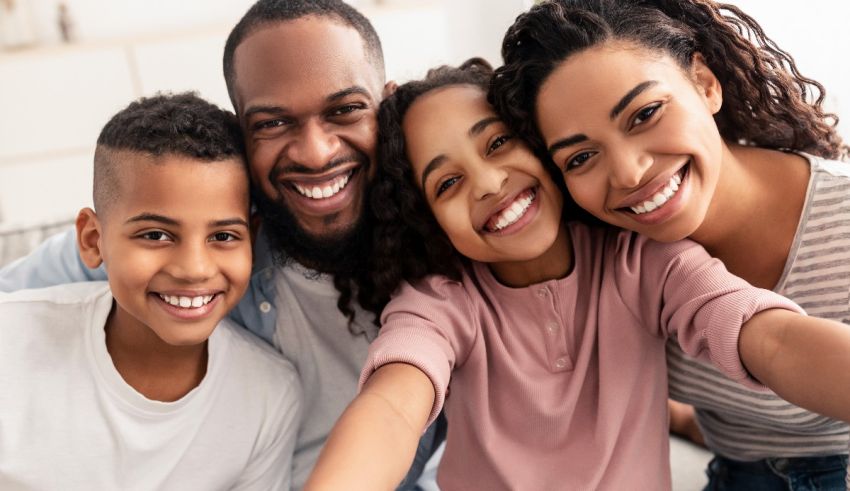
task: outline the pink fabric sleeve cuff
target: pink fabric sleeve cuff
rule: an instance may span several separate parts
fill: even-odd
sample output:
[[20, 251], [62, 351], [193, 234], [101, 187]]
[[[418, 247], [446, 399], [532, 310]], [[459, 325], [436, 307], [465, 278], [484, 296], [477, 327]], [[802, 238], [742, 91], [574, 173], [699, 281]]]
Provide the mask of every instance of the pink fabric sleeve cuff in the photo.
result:
[[393, 328], [382, 330], [377, 339], [371, 344], [366, 362], [360, 376], [358, 391], [361, 390], [371, 375], [382, 366], [391, 363], [405, 363], [417, 367], [431, 380], [435, 393], [434, 403], [425, 428], [431, 425], [442, 410], [446, 396], [452, 368], [446, 353], [452, 352], [449, 343], [434, 333], [421, 328], [404, 326], [394, 323]]
[[775, 308], [785, 309], [805, 315], [803, 309], [793, 302], [771, 291], [758, 289], [759, 294], [754, 298], [753, 289], [747, 289], [726, 295], [724, 301], [730, 308], [717, 308], [713, 310], [709, 322], [710, 330], [707, 334], [707, 341], [712, 362], [730, 378], [751, 388], [759, 390], [768, 390], [765, 386], [751, 376], [744, 366], [738, 350], [738, 342], [742, 325], [759, 312]]

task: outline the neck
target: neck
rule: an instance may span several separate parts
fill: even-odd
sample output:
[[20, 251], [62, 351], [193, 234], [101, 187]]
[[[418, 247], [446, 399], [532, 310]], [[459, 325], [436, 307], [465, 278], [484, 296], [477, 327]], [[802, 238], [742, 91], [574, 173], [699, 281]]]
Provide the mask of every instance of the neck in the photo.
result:
[[710, 206], [702, 223], [691, 238], [705, 247], [711, 255], [723, 261], [729, 271], [758, 287], [773, 289], [781, 276], [796, 230], [805, 199], [809, 170], [802, 158], [796, 155], [758, 148], [732, 145], [725, 148], [717, 185]]
[[490, 263], [489, 267], [495, 277], [502, 283], [508, 286], [518, 288], [554, 279], [563, 278], [571, 271], [573, 263], [573, 252], [568, 230], [566, 224], [560, 223], [558, 233], [554, 242], [543, 254], [530, 260], [511, 262]]
[[129, 385], [148, 399], [166, 402], [176, 401], [198, 386], [206, 373], [208, 355], [207, 350], [207, 342], [190, 346], [172, 346], [160, 339], [151, 329], [113, 302], [113, 307], [108, 317], [105, 328], [107, 349], [118, 372]]

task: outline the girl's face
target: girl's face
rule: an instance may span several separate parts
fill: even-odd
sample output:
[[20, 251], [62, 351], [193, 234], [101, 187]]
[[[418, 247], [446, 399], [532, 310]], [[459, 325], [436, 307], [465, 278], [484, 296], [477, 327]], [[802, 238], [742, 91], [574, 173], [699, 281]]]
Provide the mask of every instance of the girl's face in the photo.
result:
[[409, 159], [412, 164], [415, 178], [438, 222], [456, 249], [463, 255], [474, 260], [491, 263], [525, 261], [540, 257], [555, 242], [560, 224], [563, 197], [539, 161], [522, 142], [513, 138], [486, 100], [486, 95], [480, 88], [466, 85], [455, 85], [434, 90], [419, 97], [410, 107], [402, 122]]
[[548, 150], [563, 173], [567, 187], [577, 204], [605, 222], [641, 233], [660, 241], [674, 241], [690, 236], [700, 227], [707, 212], [718, 180], [723, 144], [712, 115], [720, 109], [722, 98], [718, 81], [697, 55], [691, 69], [684, 71], [671, 57], [631, 44], [612, 42], [579, 52], [560, 64], [542, 86], [536, 100], [537, 122]]

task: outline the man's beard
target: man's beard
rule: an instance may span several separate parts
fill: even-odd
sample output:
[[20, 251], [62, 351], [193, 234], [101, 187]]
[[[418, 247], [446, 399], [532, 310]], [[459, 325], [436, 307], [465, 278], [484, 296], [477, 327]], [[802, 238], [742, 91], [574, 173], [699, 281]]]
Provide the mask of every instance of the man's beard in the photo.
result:
[[252, 198], [263, 221], [262, 231], [268, 238], [276, 265], [284, 265], [294, 260], [304, 266], [325, 274], [349, 276], [362, 269], [368, 261], [368, 253], [371, 231], [371, 221], [366, 207], [368, 196], [363, 197], [363, 210], [355, 223], [345, 230], [332, 234], [318, 237], [309, 233], [300, 226], [297, 219], [288, 207], [269, 198], [259, 189], [252, 187]]

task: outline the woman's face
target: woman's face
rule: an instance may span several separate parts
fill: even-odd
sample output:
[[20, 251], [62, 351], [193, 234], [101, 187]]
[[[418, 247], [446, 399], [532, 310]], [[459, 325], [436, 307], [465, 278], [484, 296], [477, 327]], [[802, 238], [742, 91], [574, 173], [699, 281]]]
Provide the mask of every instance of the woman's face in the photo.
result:
[[537, 122], [549, 152], [563, 173], [568, 190], [579, 205], [603, 221], [644, 234], [657, 240], [672, 241], [688, 237], [700, 227], [707, 212], [718, 180], [723, 144], [712, 115], [720, 109], [722, 97], [718, 81], [697, 55], [690, 70], [684, 70], [670, 57], [632, 44], [612, 42], [585, 50], [569, 57], [556, 68], [542, 86], [536, 100]]
[[563, 197], [539, 161], [522, 142], [513, 138], [486, 100], [486, 95], [480, 88], [466, 85], [455, 85], [434, 90], [421, 96], [410, 106], [403, 120], [403, 127], [409, 159], [412, 164], [415, 178], [438, 222], [454, 246], [462, 255], [478, 261], [493, 263], [531, 260], [540, 256], [554, 243], [559, 229]]

